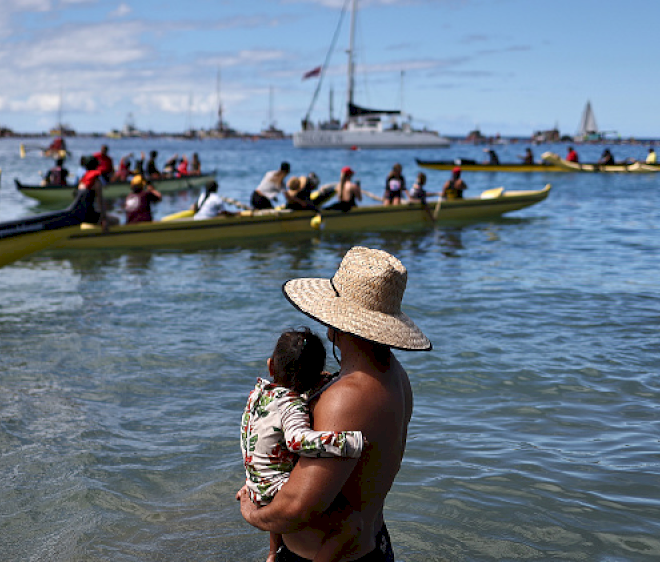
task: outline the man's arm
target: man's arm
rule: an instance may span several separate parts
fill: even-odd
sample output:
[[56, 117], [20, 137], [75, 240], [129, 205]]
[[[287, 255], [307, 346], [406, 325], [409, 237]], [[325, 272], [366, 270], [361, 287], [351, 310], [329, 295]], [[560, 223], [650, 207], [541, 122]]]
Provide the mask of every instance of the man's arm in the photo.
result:
[[[251, 502], [245, 490], [241, 490], [236, 496], [241, 502], [241, 512], [248, 523], [260, 529], [283, 534], [294, 532], [304, 527], [314, 518], [328, 509], [343, 487], [357, 463], [357, 459], [335, 458], [307, 458], [301, 457], [294, 468], [288, 481], [279, 491], [271, 503], [259, 509]], [[337, 383], [323, 393], [314, 411], [314, 429], [332, 431], [361, 430], [360, 424], [355, 415], [355, 411], [359, 411], [360, 405], [351, 392], [345, 388], [339, 389]]]
[[301, 457], [292, 472], [289, 480], [280, 490], [270, 504], [259, 508], [249, 498], [245, 487], [238, 492], [237, 498], [241, 503], [241, 512], [246, 521], [261, 530], [284, 534], [292, 533], [305, 527], [316, 517], [328, 509], [341, 490], [346, 480], [357, 463], [357, 459], [333, 458], [309, 458]]

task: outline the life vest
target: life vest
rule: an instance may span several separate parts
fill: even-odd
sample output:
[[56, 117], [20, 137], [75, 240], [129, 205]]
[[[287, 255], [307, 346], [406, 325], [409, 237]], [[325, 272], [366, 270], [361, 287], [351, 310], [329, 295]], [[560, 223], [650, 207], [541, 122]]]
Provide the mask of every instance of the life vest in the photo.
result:
[[49, 183], [52, 185], [60, 186], [65, 184], [64, 178], [61, 167], [58, 166], [54, 168], [49, 172]]
[[455, 199], [459, 198], [461, 194], [459, 190], [455, 188], [455, 180], [451, 179], [453, 180], [450, 180], [449, 185], [445, 191], [445, 195], [447, 199]]
[[100, 177], [101, 173], [99, 170], [88, 170], [83, 176], [79, 182], [87, 189], [89, 189], [93, 186], [96, 179]]

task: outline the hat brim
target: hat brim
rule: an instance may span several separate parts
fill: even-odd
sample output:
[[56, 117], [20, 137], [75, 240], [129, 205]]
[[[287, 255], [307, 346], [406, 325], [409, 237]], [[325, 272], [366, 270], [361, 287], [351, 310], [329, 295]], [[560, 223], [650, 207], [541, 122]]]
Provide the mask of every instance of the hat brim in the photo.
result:
[[322, 324], [365, 340], [384, 345], [396, 349], [411, 351], [427, 351], [433, 349], [430, 341], [407, 315], [402, 312], [396, 315], [386, 314], [358, 307], [353, 303], [337, 296], [329, 280], [320, 278], [300, 278], [287, 281], [282, 288], [283, 293], [292, 305], [306, 315]]

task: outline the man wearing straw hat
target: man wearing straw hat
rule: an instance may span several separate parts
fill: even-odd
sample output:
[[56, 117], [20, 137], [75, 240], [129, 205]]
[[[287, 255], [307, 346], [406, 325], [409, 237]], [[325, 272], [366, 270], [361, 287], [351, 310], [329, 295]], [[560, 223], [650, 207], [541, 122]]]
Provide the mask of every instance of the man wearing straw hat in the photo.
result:
[[412, 413], [412, 392], [407, 373], [392, 353], [392, 349], [425, 351], [432, 348], [431, 342], [400, 308], [407, 281], [407, 271], [399, 260], [387, 252], [354, 246], [345, 256], [332, 279], [305, 278], [289, 280], [282, 286], [285, 297], [300, 311], [328, 327], [328, 337], [341, 354], [339, 375], [322, 393], [313, 407], [314, 430], [361, 430], [369, 443], [359, 459], [300, 458], [288, 481], [268, 506], [258, 508], [249, 499], [244, 488], [238, 492], [242, 514], [247, 522], [260, 529], [283, 534], [284, 545], [278, 553], [277, 562], [312, 560], [323, 541], [331, 531], [319, 516], [332, 508], [332, 502], [341, 493], [353, 510], [361, 512], [363, 524], [350, 549], [342, 559], [362, 562], [383, 561], [394, 562], [394, 556], [383, 518], [383, 505], [397, 473], [404, 453], [408, 426]]

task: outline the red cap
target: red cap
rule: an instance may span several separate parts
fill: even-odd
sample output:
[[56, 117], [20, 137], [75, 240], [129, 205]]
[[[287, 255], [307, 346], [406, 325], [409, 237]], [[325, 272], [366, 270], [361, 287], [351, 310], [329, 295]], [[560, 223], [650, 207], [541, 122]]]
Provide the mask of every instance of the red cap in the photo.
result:
[[457, 166], [453, 168], [452, 172], [455, 173], [459, 173], [461, 172], [461, 168], [458, 166]]
[[341, 174], [344, 175], [350, 175], [350, 176], [354, 175], [354, 171], [349, 167], [347, 166], [343, 168], [342, 167]]

